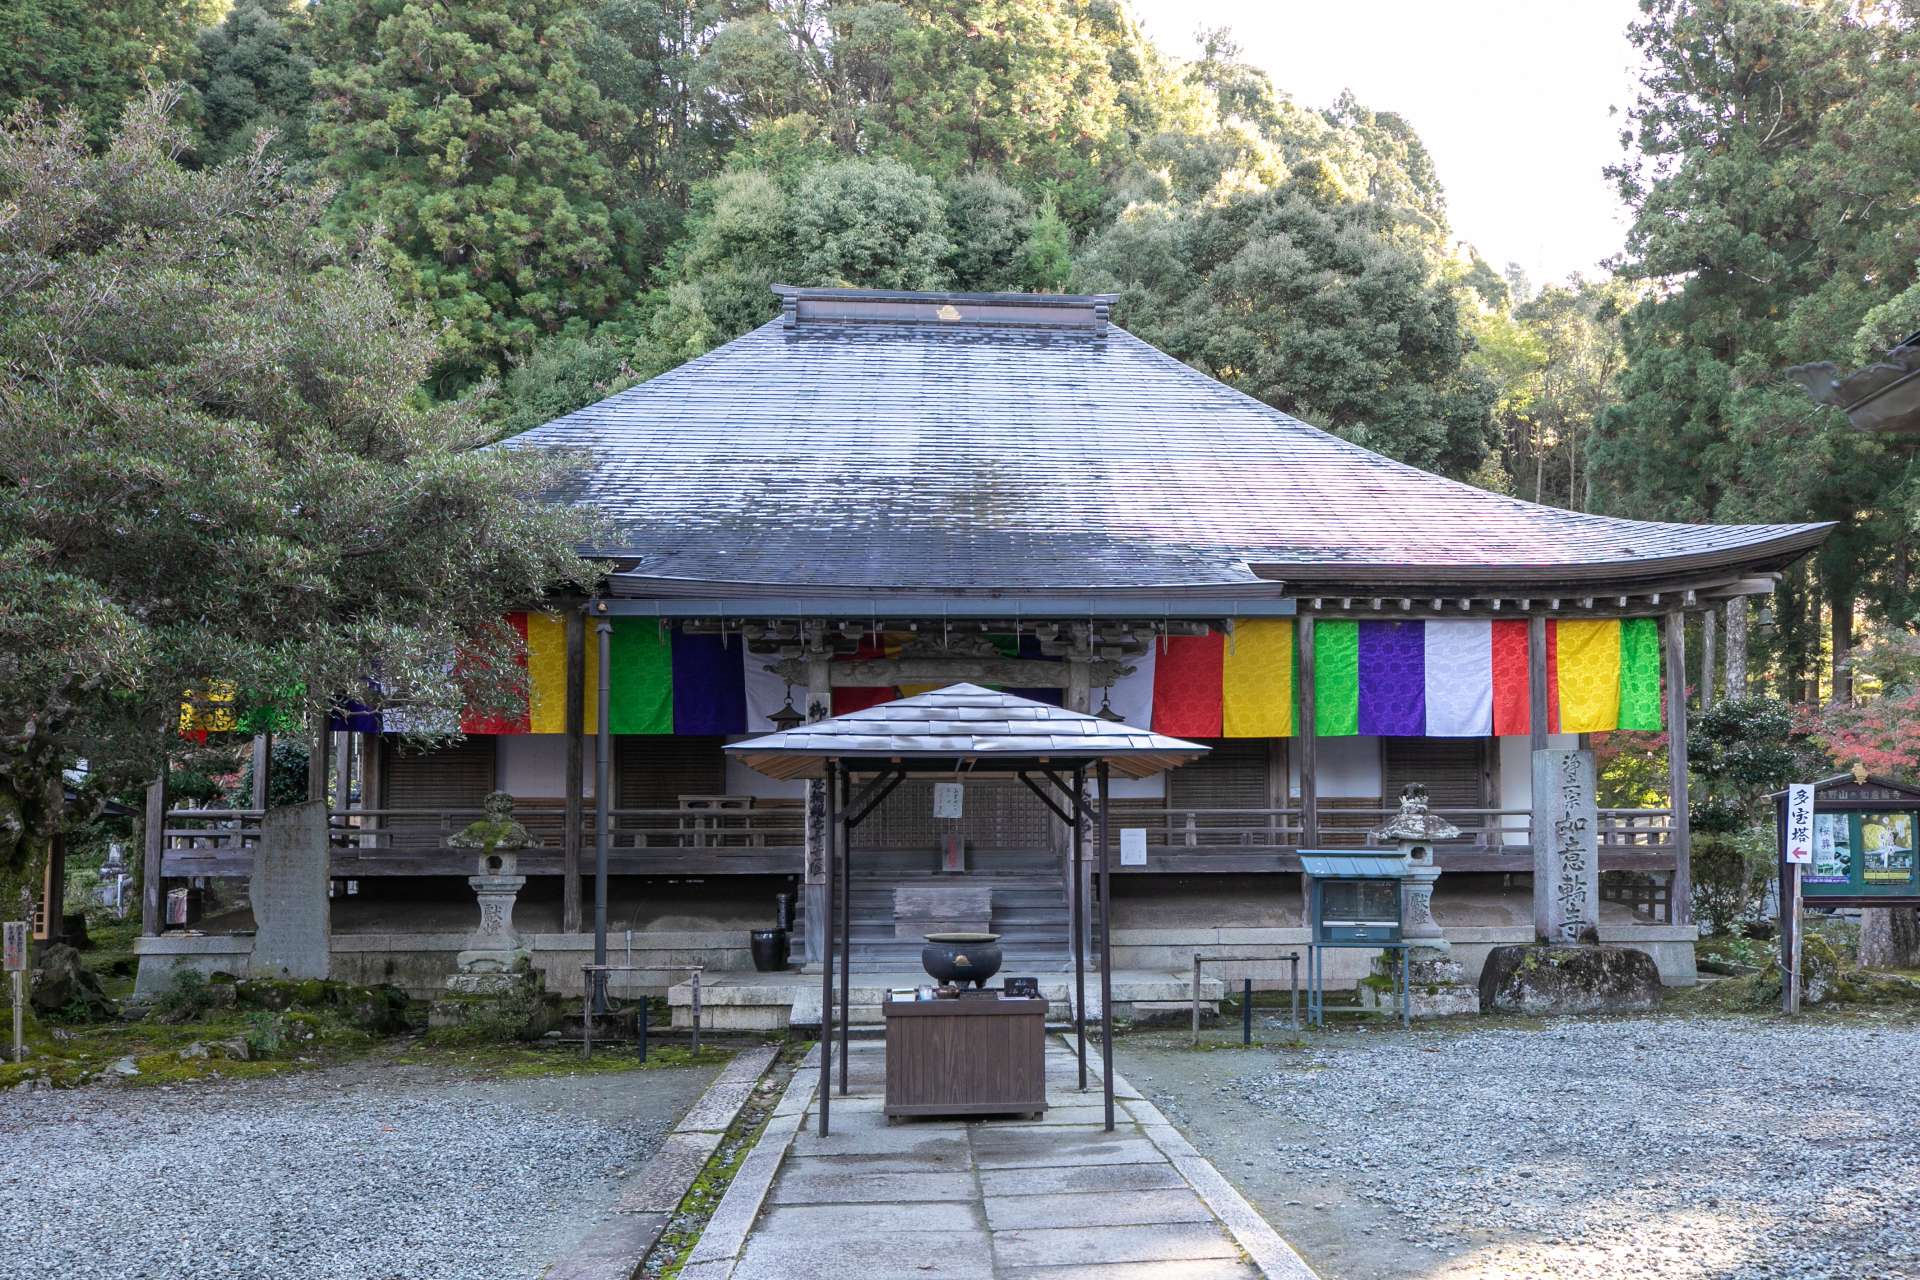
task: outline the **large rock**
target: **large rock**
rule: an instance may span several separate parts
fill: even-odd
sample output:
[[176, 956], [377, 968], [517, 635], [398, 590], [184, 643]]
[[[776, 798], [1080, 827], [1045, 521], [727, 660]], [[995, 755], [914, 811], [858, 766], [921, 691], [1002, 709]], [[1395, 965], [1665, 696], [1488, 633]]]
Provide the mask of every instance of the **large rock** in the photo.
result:
[[1480, 977], [1480, 1003], [1485, 1011], [1535, 1015], [1639, 1012], [1657, 1009], [1662, 995], [1658, 970], [1650, 956], [1638, 950], [1608, 946], [1534, 945], [1495, 946], [1488, 955]]
[[56, 943], [41, 949], [36, 959], [34, 981], [30, 1003], [35, 1013], [48, 1016], [62, 1016], [92, 1020], [106, 1017], [112, 1013], [112, 1004], [105, 995], [98, 978], [83, 966], [78, 952], [72, 946]]

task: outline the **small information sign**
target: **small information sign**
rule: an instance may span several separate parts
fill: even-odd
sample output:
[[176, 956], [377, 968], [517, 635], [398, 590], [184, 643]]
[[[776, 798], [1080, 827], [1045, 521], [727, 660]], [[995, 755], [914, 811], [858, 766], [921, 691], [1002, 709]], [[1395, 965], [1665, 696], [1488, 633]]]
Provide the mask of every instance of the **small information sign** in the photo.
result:
[[1791, 784], [1787, 789], [1787, 824], [1785, 846], [1785, 861], [1791, 865], [1811, 865], [1814, 860], [1814, 786], [1810, 784]]
[[1123, 828], [1120, 832], [1120, 866], [1147, 866], [1147, 853], [1146, 832], [1145, 828]]
[[936, 783], [934, 787], [934, 817], [942, 819], [960, 819], [963, 815], [963, 807], [964, 785], [959, 783]]
[[0, 965], [0, 969], [9, 972], [23, 972], [27, 966], [28, 923], [23, 921], [9, 921], [0, 926], [4, 931], [3, 951], [4, 963]]

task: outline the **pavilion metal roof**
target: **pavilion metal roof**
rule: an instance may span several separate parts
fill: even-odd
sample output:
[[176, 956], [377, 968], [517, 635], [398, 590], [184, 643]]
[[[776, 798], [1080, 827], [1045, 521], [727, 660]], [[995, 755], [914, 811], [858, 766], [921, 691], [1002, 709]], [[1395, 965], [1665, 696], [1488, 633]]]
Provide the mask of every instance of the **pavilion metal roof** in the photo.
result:
[[1205, 746], [971, 684], [961, 683], [727, 746], [725, 750], [760, 772], [778, 778], [820, 777], [830, 759], [923, 772], [954, 772], [963, 777], [1064, 769], [1105, 760], [1121, 776], [1144, 777], [1187, 762], [1209, 751]]
[[1302, 851], [1299, 856], [1303, 872], [1313, 878], [1401, 878], [1405, 872], [1405, 855], [1397, 850], [1326, 852]]
[[1829, 525], [1811, 524], [1708, 526], [1623, 520], [1536, 505], [1423, 472], [1337, 438], [1220, 383], [1109, 323], [1106, 297], [910, 294], [849, 290], [785, 290], [783, 316], [674, 370], [521, 435], [509, 443], [586, 450], [593, 465], [557, 496], [600, 509], [611, 534], [594, 552], [622, 562], [614, 595], [747, 597], [893, 591], [1215, 594], [1376, 581], [1611, 582], [1722, 568], [1751, 573], [1784, 566], [1824, 538]]

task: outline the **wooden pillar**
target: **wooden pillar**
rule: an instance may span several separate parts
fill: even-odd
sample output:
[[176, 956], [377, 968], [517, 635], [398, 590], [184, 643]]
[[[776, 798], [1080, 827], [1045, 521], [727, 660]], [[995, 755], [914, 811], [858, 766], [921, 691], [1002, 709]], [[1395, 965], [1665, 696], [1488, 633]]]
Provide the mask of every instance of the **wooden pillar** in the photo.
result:
[[323, 712], [317, 715], [318, 727], [313, 733], [309, 742], [308, 787], [308, 800], [326, 801], [328, 797], [328, 758], [330, 737]]
[[[1547, 618], [1537, 614], [1528, 618], [1528, 641], [1529, 737], [1530, 741], [1529, 778], [1538, 778], [1537, 758], [1549, 745], [1549, 692], [1547, 662]], [[1552, 841], [1540, 839], [1539, 834], [1547, 820], [1548, 806], [1546, 797], [1539, 793], [1536, 782], [1530, 800], [1529, 843], [1533, 858], [1532, 886], [1533, 912], [1537, 936], [1544, 940], [1544, 922], [1549, 919], [1551, 880], [1545, 861]]]
[[162, 926], [162, 874], [165, 839], [164, 829], [167, 806], [167, 777], [164, 765], [162, 772], [147, 788], [143, 837], [142, 897], [142, 933], [146, 936], [158, 936]]
[[[1057, 817], [1050, 820], [1068, 894], [1070, 915], [1075, 922], [1084, 919], [1080, 901], [1084, 888], [1079, 872], [1078, 845], [1081, 836], [1076, 823], [1063, 823]], [[1069, 656], [1066, 661], [1068, 669], [1068, 679], [1063, 702], [1065, 709], [1084, 714], [1092, 714], [1091, 699], [1090, 657]], [[1070, 812], [1079, 814], [1077, 790], [1075, 807]]]
[[565, 732], [567, 736], [565, 768], [562, 849], [562, 933], [579, 933], [583, 925], [581, 862], [584, 826], [585, 616], [579, 610], [568, 612], [565, 622]]
[[[805, 965], [824, 964], [826, 956], [825, 937], [827, 906], [823, 899], [826, 878], [825, 867], [831, 846], [831, 818], [822, 780], [811, 780], [806, 783], [806, 841], [805, 859], [803, 956]], [[830, 657], [822, 653], [806, 658], [807, 683], [805, 711], [809, 722], [831, 716]]]
[[1083, 889], [1084, 857], [1087, 812], [1086, 795], [1086, 770], [1084, 764], [1074, 770], [1073, 818], [1071, 841], [1071, 878], [1075, 889], [1071, 904], [1072, 947], [1075, 972], [1074, 1016], [1076, 1053], [1078, 1061], [1078, 1088], [1083, 1093], [1086, 1088], [1086, 1040], [1085, 1007], [1086, 915]]
[[253, 808], [264, 813], [270, 806], [270, 787], [272, 763], [272, 736], [269, 732], [255, 735], [252, 744], [252, 759], [253, 782], [250, 803]]
[[49, 854], [43, 882], [43, 907], [45, 915], [45, 937], [50, 944], [65, 941], [64, 918], [64, 899], [66, 883], [66, 844], [64, 832], [56, 830], [50, 839]]
[[1725, 682], [1724, 696], [1736, 699], [1747, 697], [1747, 671], [1749, 610], [1746, 596], [1737, 596], [1727, 602], [1726, 631]]
[[1112, 1133], [1115, 1123], [1113, 1067], [1112, 982], [1112, 900], [1110, 822], [1110, 764], [1102, 758], [1096, 764], [1096, 782], [1099, 806], [1097, 848], [1100, 912], [1100, 972], [1104, 1129]]
[[[1542, 614], [1528, 618], [1529, 634], [1528, 660], [1530, 749], [1535, 752], [1548, 749], [1549, 707], [1549, 687], [1547, 667], [1547, 620]], [[1540, 811], [1536, 802], [1535, 813]]]
[[1670, 798], [1675, 866], [1670, 886], [1669, 909], [1672, 924], [1692, 924], [1687, 742], [1688, 716], [1686, 691], [1685, 614], [1675, 610], [1665, 616], [1665, 659]]
[[334, 795], [331, 810], [345, 811], [351, 807], [353, 764], [353, 735], [344, 729], [332, 733], [335, 760], [334, 771]]
[[843, 767], [840, 774], [837, 810], [840, 816], [837, 842], [840, 862], [837, 869], [839, 901], [836, 909], [840, 931], [839, 942], [839, 1093], [846, 1097], [849, 1089], [848, 1069], [849, 1053], [851, 936], [852, 914], [851, 892], [852, 796], [852, 770]]
[[833, 929], [835, 857], [834, 850], [839, 823], [835, 802], [838, 768], [832, 760], [826, 763], [824, 779], [818, 782], [825, 807], [823, 872], [824, 881], [820, 886], [809, 885], [809, 907], [818, 902], [820, 910], [808, 912], [809, 935], [813, 933], [818, 918], [822, 961], [821, 1014], [821, 1032], [819, 1044], [819, 1081], [817, 1091], [818, 1134], [823, 1138], [829, 1134], [831, 1095], [831, 1070], [834, 1053]]
[[[596, 778], [594, 893], [594, 964], [604, 966], [607, 962], [607, 941], [610, 855], [613, 841], [610, 720], [611, 620], [597, 615], [594, 628], [598, 663], [596, 697]], [[605, 1012], [605, 972], [596, 974], [594, 1010], [596, 1016]]]
[[1298, 655], [1298, 722], [1296, 736], [1299, 754], [1301, 846], [1305, 848], [1318, 848], [1320, 842], [1319, 819], [1317, 808], [1317, 710], [1315, 683], [1315, 618], [1309, 614], [1300, 617], [1296, 624]]
[[1702, 662], [1699, 686], [1699, 703], [1703, 713], [1712, 709], [1715, 695], [1715, 681], [1718, 652], [1718, 611], [1710, 607], [1701, 613], [1702, 635]]

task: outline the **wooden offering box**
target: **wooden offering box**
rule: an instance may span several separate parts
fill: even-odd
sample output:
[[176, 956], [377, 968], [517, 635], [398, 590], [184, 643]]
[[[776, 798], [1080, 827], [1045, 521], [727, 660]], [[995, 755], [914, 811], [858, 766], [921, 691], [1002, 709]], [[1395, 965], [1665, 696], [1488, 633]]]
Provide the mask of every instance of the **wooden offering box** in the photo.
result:
[[1048, 1003], [1045, 999], [967, 997], [926, 1001], [889, 1001], [883, 1006], [886, 1028], [886, 1076], [885, 1115], [889, 1117], [1026, 1113], [1036, 1117], [1045, 1111], [1044, 1036]]

